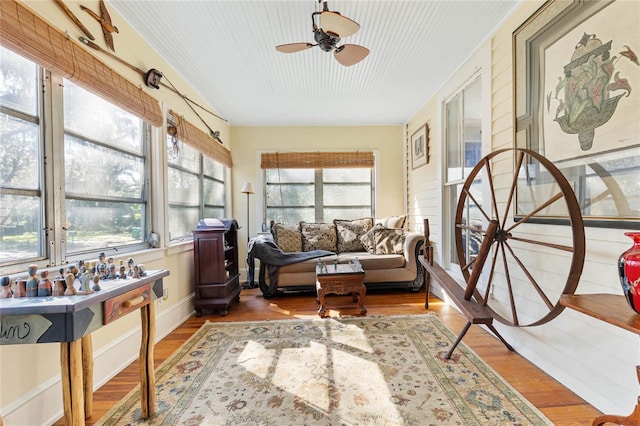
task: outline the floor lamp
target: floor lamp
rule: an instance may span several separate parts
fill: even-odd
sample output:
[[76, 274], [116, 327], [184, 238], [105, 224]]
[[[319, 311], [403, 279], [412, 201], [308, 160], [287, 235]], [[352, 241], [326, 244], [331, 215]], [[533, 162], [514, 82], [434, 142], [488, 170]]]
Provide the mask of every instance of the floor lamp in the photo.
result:
[[[247, 194], [247, 244], [250, 240], [250, 228], [249, 219], [250, 219], [249, 200], [250, 194], [255, 194], [255, 189], [252, 182], [247, 182], [242, 186], [241, 193]], [[253, 274], [249, 274], [249, 269], [247, 263], [247, 279], [246, 283], [243, 287], [250, 288], [255, 288], [253, 280]], [[251, 282], [248, 281], [251, 275]]]

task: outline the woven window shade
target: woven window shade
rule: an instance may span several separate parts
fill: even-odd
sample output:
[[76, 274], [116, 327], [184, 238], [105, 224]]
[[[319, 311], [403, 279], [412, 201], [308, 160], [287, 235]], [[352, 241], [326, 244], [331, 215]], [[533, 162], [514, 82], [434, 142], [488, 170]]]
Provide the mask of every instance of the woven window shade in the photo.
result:
[[0, 43], [7, 48], [50, 70], [58, 73], [81, 86], [155, 126], [162, 126], [162, 113], [157, 100], [93, 56], [77, 43], [69, 39], [67, 35], [46, 22], [17, 0], [0, 0]]
[[176, 126], [178, 139], [194, 148], [203, 154], [221, 163], [230, 168], [233, 166], [230, 151], [217, 141], [207, 134], [199, 129], [195, 126], [187, 121], [175, 111], [170, 110], [168, 119], [170, 125]]
[[374, 157], [373, 152], [300, 152], [278, 153], [263, 153], [261, 156], [261, 169], [282, 168], [374, 168]]

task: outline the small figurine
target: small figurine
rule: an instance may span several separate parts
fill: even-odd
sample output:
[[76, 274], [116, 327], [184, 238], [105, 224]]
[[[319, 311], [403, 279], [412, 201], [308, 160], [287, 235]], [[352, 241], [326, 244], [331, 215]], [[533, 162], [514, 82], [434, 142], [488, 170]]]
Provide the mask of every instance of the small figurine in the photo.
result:
[[122, 279], [127, 279], [127, 275], [126, 268], [124, 265], [121, 265], [119, 269], [119, 278]]
[[99, 263], [97, 269], [97, 274], [100, 278], [101, 279], [106, 279], [107, 273], [107, 268], [105, 263]]
[[116, 279], [117, 277], [116, 268], [115, 264], [111, 263], [112, 264], [108, 264], [107, 269], [107, 273], [105, 279], [110, 280]]
[[101, 288], [99, 284], [100, 277], [97, 275], [96, 274], [93, 278], [93, 284], [94, 282], [92, 289], [94, 291], [100, 291], [101, 289]]
[[139, 268], [138, 265], [134, 265], [133, 268], [133, 273], [132, 277], [136, 279], [139, 278], [140, 278]]
[[65, 283], [66, 285], [65, 279], [61, 276], [59, 277], [54, 278], [53, 283], [52, 295], [55, 296], [63, 296], [65, 293], [66, 288]]
[[4, 276], [0, 278], [0, 298], [8, 298], [12, 297], [11, 284], [12, 284], [11, 280], [9, 276]]
[[133, 276], [134, 274], [133, 268], [135, 263], [133, 259], [131, 258], [130, 257], [127, 261], [128, 268], [127, 273], [128, 276]]
[[38, 297], [47, 297], [52, 296], [52, 284], [49, 278], [49, 271], [44, 269], [41, 273], [41, 279], [38, 286], [38, 291], [37, 293]]
[[104, 252], [101, 252], [98, 257], [97, 268], [98, 272], [101, 268], [101, 266], [105, 265], [104, 266], [106, 272], [106, 268], [107, 264], [105, 260], [106, 257]]
[[75, 281], [75, 275], [71, 272], [69, 272], [65, 277], [66, 289], [64, 293], [64, 295], [76, 295], [76, 289], [74, 285]]
[[36, 275], [38, 266], [34, 264], [28, 266], [27, 270], [29, 277], [26, 283], [26, 297], [38, 297], [38, 291], [39, 281]]
[[27, 280], [22, 278], [18, 279], [15, 280], [13, 292], [14, 298], [26, 297], [27, 292], [26, 291], [26, 284]]
[[146, 276], [146, 265], [144, 264], [138, 264], [139, 276], [142, 277]]

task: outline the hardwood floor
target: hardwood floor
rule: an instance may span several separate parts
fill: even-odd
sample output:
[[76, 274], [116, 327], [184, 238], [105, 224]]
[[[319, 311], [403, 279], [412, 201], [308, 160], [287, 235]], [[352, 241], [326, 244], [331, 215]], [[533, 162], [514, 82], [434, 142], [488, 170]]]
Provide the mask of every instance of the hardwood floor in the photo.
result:
[[[527, 399], [557, 425], [591, 425], [592, 419], [601, 413], [515, 352], [509, 352], [500, 341], [479, 327], [472, 326], [463, 341], [470, 347]], [[155, 346], [155, 366], [159, 365], [167, 358], [206, 321], [245, 321], [269, 319], [288, 319], [317, 317], [318, 306], [312, 294], [278, 296], [271, 299], [264, 299], [258, 289], [242, 290], [240, 303], [232, 307], [226, 316], [204, 314], [200, 319], [193, 316]], [[369, 316], [424, 314], [424, 292], [412, 293], [405, 291], [378, 291], [367, 294], [365, 302]], [[93, 416], [85, 423], [91, 425], [135, 387], [139, 379], [138, 366], [136, 361], [94, 393]], [[457, 335], [467, 320], [453, 308], [431, 295], [429, 302], [429, 308]], [[342, 315], [357, 315], [357, 308], [348, 297], [328, 297], [329, 315], [335, 317]], [[62, 418], [56, 425], [64, 423]]]

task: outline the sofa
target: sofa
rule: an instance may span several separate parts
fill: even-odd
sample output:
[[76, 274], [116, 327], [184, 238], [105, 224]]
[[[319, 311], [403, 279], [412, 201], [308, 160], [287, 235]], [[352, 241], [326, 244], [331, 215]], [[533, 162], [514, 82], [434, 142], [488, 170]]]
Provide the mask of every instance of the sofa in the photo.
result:
[[[311, 223], [301, 222], [295, 225], [274, 224], [271, 229], [272, 239], [272, 250], [277, 252], [275, 257], [263, 254], [255, 256], [261, 262], [258, 277], [258, 284], [265, 298], [269, 298], [284, 292], [315, 291], [315, 272], [318, 261], [330, 266], [334, 263], [349, 263], [357, 258], [365, 272], [364, 284], [367, 290], [386, 289], [406, 289], [416, 292], [420, 290], [424, 283], [424, 273], [422, 265], [418, 261], [425, 239], [422, 233], [403, 230], [406, 216], [394, 216], [386, 218], [365, 218], [353, 220], [335, 220], [331, 223]], [[261, 253], [265, 251], [252, 250], [248, 253]]]

